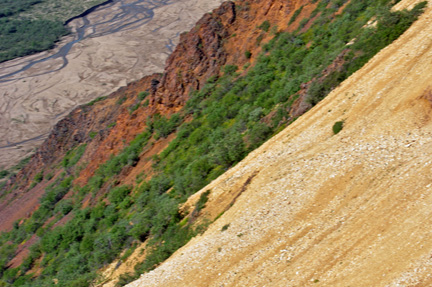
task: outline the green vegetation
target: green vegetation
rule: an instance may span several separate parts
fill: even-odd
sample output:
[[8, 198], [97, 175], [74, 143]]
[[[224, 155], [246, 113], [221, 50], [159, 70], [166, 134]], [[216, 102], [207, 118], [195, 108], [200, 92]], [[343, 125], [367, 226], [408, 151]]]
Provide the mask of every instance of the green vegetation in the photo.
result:
[[[20, 161], [18, 164], [6, 170], [1, 170], [0, 173], [0, 180], [10, 177], [14, 175], [19, 171], [30, 161], [31, 157], [32, 156], [28, 156]], [[4, 181], [0, 183], [0, 191], [5, 186], [6, 182]], [[5, 194], [0, 194], [0, 196], [4, 195]]]
[[181, 122], [182, 120], [179, 114], [175, 114], [169, 119], [166, 118], [158, 114], [156, 114], [152, 118], [147, 120], [147, 125], [149, 128], [149, 130], [154, 132], [155, 134], [155, 139], [164, 138], [171, 134]]
[[89, 136], [92, 140], [98, 133], [95, 131], [90, 131], [89, 134]]
[[38, 173], [37, 173], [34, 178], [34, 181], [38, 183], [42, 181], [44, 177], [43, 175], [43, 171], [42, 171]]
[[267, 20], [266, 20], [259, 26], [258, 27], [258, 28], [266, 32], [268, 32], [269, 29], [271, 25], [269, 21]]
[[6, 61], [14, 58], [32, 54], [49, 49], [53, 48], [55, 42], [68, 33], [68, 31], [61, 22], [46, 20], [10, 20], [6, 18], [0, 18], [0, 62]]
[[86, 104], [88, 106], [92, 106], [96, 103], [105, 99], [106, 99], [106, 96], [100, 96], [102, 97], [98, 97], [95, 99]]
[[8, 176], [10, 173], [8, 170], [1, 170], [0, 173], [0, 179], [2, 179]]
[[336, 121], [332, 128], [334, 134], [337, 134], [343, 129], [344, 121], [338, 121], [337, 123]]
[[222, 232], [227, 230], [229, 228], [230, 224], [229, 223], [225, 225], [221, 228], [221, 230]]
[[[242, 76], [236, 73], [238, 67], [233, 65], [225, 66], [223, 76], [210, 78], [200, 91], [192, 91], [185, 108], [178, 113], [167, 117], [157, 114], [147, 119], [147, 130], [138, 135], [121, 151], [99, 166], [85, 186], [73, 186], [73, 172], [85, 149], [84, 145], [76, 147], [62, 159], [63, 173], [53, 178], [40, 201], [40, 207], [30, 218], [15, 224], [13, 230], [0, 236], [0, 286], [53, 286], [53, 278], [58, 280], [58, 286], [88, 286], [97, 280], [96, 271], [105, 265], [118, 259], [123, 251], [133, 248], [138, 242], [147, 241], [148, 255], [144, 261], [136, 266], [136, 274], [129, 274], [122, 277], [122, 284], [132, 280], [139, 274], [154, 268], [205, 227], [194, 228], [177, 209], [185, 200], [242, 159], [292, 120], [286, 113], [294, 101], [302, 83], [313, 81], [308, 92], [311, 103], [315, 104], [342, 81], [365, 63], [378, 51], [390, 43], [410, 25], [422, 11], [420, 4], [410, 12], [404, 11], [391, 13], [387, 4], [391, 1], [351, 0], [341, 15], [333, 15], [346, 1], [320, 1], [314, 14], [320, 13], [307, 32], [277, 33], [273, 40], [263, 46], [264, 52], [246, 75]], [[134, 186], [122, 185], [119, 175], [128, 173], [130, 167], [138, 165], [142, 151], [157, 139], [166, 137], [175, 131], [176, 136], [165, 150], [153, 158], [153, 177], [147, 181], [141, 180]], [[7, 268], [8, 264], [17, 246], [30, 238], [34, 233], [39, 239], [20, 268]], [[342, 67], [328, 75], [323, 75], [322, 71], [340, 55], [345, 55]], [[43, 267], [40, 275], [33, 279], [31, 274], [25, 275], [36, 263]], [[209, 196], [206, 191], [200, 198], [196, 206], [198, 213], [205, 205]], [[69, 219], [63, 225], [53, 228], [54, 222], [67, 214]], [[362, 28], [373, 17], [378, 17], [377, 27]], [[83, 200], [92, 196], [90, 206], [82, 207]], [[346, 46], [353, 38], [357, 39], [353, 45]], [[229, 229], [228, 223], [220, 231]]]
[[127, 99], [127, 97], [125, 96], [120, 98], [116, 101], [117, 106], [118, 105], [122, 105]]
[[135, 111], [140, 107], [140, 103], [138, 103], [130, 107], [129, 108], [129, 113], [131, 114]]
[[149, 92], [147, 91], [143, 91], [138, 94], [138, 99], [141, 101], [145, 99], [149, 94]]
[[304, 6], [301, 6], [300, 8], [295, 11], [290, 19], [288, 24], [292, 24], [297, 18], [300, 14]]
[[44, 0], [3, 0], [0, 4], [0, 62], [27, 55], [53, 48], [56, 41], [69, 32], [63, 24], [68, 19], [81, 13], [92, 6], [103, 2], [102, 0], [84, 1], [66, 1]]
[[86, 147], [86, 143], [68, 151], [62, 161], [62, 163], [61, 163], [64, 168], [69, 168], [75, 166], [75, 165], [80, 159], [85, 151]]
[[207, 203], [208, 199], [208, 195], [209, 195], [211, 191], [209, 190], [208, 190], [201, 194], [201, 195], [196, 205], [196, 209], [198, 213], [199, 212], [204, 208], [206, 203]]

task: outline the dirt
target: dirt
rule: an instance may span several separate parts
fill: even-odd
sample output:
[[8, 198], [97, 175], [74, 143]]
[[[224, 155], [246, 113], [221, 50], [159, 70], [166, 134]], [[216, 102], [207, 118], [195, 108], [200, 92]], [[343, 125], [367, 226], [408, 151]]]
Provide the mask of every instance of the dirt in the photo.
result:
[[[432, 45], [432, 9], [428, 8], [424, 14], [405, 34], [370, 60], [366, 65], [343, 83], [319, 104], [247, 157], [236, 166], [194, 195], [188, 203], [191, 207], [203, 191], [211, 190], [204, 212], [215, 214], [220, 211], [219, 202], [228, 202], [242, 191], [231, 208], [212, 224], [204, 234], [193, 239], [155, 270], [145, 274], [127, 286], [192, 286], [231, 286], [430, 286], [432, 281], [432, 237], [429, 227], [432, 223], [431, 169], [432, 139], [431, 69]], [[334, 136], [332, 129], [334, 123], [341, 120], [345, 122], [342, 131]], [[400, 1], [398, 8], [409, 6], [414, 1]]]
[[110, 264], [102, 270], [101, 269], [100, 273], [103, 279], [101, 283], [96, 284], [97, 287], [114, 287], [121, 275], [128, 274], [133, 275], [135, 271], [134, 269], [135, 265], [145, 260], [146, 254], [146, 242], [137, 245], [136, 249], [132, 253], [130, 256], [123, 261], [122, 260], [116, 261]]

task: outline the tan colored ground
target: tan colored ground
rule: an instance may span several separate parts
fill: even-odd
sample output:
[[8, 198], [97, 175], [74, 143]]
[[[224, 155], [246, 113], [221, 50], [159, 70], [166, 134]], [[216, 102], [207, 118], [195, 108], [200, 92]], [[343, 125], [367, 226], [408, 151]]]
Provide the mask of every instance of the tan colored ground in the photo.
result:
[[145, 251], [146, 243], [140, 243], [133, 252], [124, 262], [120, 261], [114, 262], [109, 265], [105, 269], [100, 272], [103, 279], [101, 283], [96, 285], [96, 287], [115, 287], [116, 284], [120, 276], [128, 273], [132, 275], [135, 271], [134, 270], [135, 265], [141, 262], [145, 259], [146, 253]]
[[[69, 64], [58, 72], [43, 74], [62, 65], [63, 61], [59, 58], [50, 60], [36, 65], [24, 72], [14, 76], [14, 80], [0, 83], [0, 169], [8, 167], [16, 163], [20, 159], [30, 154], [34, 148], [41, 144], [54, 124], [76, 106], [88, 102], [96, 97], [106, 95], [127, 83], [141, 78], [145, 75], [155, 72], [161, 72], [171, 48], [177, 43], [180, 32], [189, 30], [200, 17], [220, 4], [221, 0], [175, 0], [171, 4], [154, 9], [153, 19], [138, 28], [83, 40], [75, 45], [67, 57]], [[0, 76], [12, 71], [14, 66], [22, 66], [31, 59], [38, 59], [54, 51], [50, 51], [0, 64]], [[88, 16], [89, 21], [93, 23], [98, 19], [109, 19], [109, 16], [118, 11], [119, 7], [115, 6], [109, 9], [103, 9]], [[70, 24], [76, 27], [81, 23], [77, 20]]]
[[[205, 212], [212, 214], [218, 209], [218, 203], [245, 186], [245, 190], [237, 199], [234, 205], [201, 236], [195, 238], [159, 267], [127, 286], [432, 286], [432, 121], [432, 10], [431, 8], [399, 39], [382, 51], [363, 68], [352, 76], [318, 105], [233, 168], [201, 191], [212, 190]], [[345, 120], [344, 130], [333, 136], [332, 127], [335, 121]], [[199, 192], [190, 201], [198, 200]], [[403, 6], [411, 1], [402, 1]], [[250, 177], [250, 184], [244, 184]]]

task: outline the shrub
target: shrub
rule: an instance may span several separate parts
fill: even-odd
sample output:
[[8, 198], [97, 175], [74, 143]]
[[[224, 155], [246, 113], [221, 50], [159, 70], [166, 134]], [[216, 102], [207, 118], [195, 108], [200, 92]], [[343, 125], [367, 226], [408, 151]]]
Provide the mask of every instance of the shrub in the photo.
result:
[[127, 99], [127, 97], [125, 96], [123, 96], [119, 98], [116, 102], [117, 105], [122, 105]]
[[[61, 165], [65, 168], [73, 167], [81, 158], [84, 153], [86, 148], [86, 144], [82, 144], [74, 149], [68, 151], [63, 159]], [[90, 132], [89, 136], [96, 136], [95, 135], [91, 134], [96, 132]]]
[[130, 192], [132, 187], [124, 185], [123, 186], [119, 186], [114, 188], [109, 192], [108, 197], [109, 201], [112, 203], [117, 205], [121, 203]]
[[89, 136], [92, 140], [97, 134], [97, 132], [96, 131], [92, 131], [90, 133], [89, 131]]
[[300, 8], [295, 11], [290, 19], [288, 24], [290, 25], [291, 24], [295, 21], [300, 14], [304, 6], [301, 6]]
[[8, 170], [1, 170], [0, 173], [0, 179], [2, 179], [8, 176], [10, 173]]
[[37, 173], [34, 178], [34, 182], [39, 183], [43, 180], [44, 177], [43, 172], [42, 170], [41, 172]]
[[[85, 286], [94, 282], [94, 270], [116, 259], [125, 248], [129, 248], [133, 240], [148, 240], [148, 255], [144, 263], [136, 267], [139, 272], [152, 269], [190, 239], [199, 229], [193, 230], [188, 222], [179, 213], [178, 207], [191, 194], [201, 189], [213, 179], [241, 159], [252, 149], [260, 145], [277, 131], [277, 124], [282, 126], [290, 122], [287, 112], [302, 84], [318, 79], [316, 90], [317, 98], [321, 98], [347, 75], [365, 63], [376, 50], [393, 38], [393, 31], [399, 32], [404, 29], [388, 29], [395, 23], [405, 24], [411, 16], [405, 12], [398, 14], [396, 18], [383, 22], [382, 28], [364, 30], [363, 25], [389, 0], [350, 0], [346, 7], [346, 14], [333, 18], [327, 7], [336, 7], [342, 4], [342, 0], [337, 0], [328, 5], [329, 1], [320, 1], [319, 8], [320, 16], [312, 24], [310, 32], [279, 33], [266, 47], [268, 53], [258, 55], [256, 63], [244, 77], [235, 74], [237, 67], [228, 66], [223, 76], [210, 78], [200, 91], [191, 92], [186, 108], [175, 117], [167, 118], [160, 116], [149, 119], [149, 129], [135, 138], [119, 153], [100, 166], [86, 185], [80, 189], [70, 221], [60, 228], [39, 228], [37, 232], [41, 237], [41, 251], [45, 252], [40, 266], [46, 266], [38, 278], [26, 279], [18, 273], [4, 275], [1, 280], [16, 280], [17, 276], [28, 282], [26, 286], [52, 286], [52, 278], [57, 278], [65, 286]], [[154, 175], [150, 181], [143, 182], [132, 191], [128, 187], [118, 186], [111, 189], [108, 196], [111, 204], [93, 202], [88, 209], [81, 210], [82, 197], [91, 192], [96, 192], [104, 185], [104, 191], [117, 184], [117, 176], [127, 164], [136, 164], [143, 148], [154, 134], [167, 135], [178, 127], [177, 136], [158, 157], [153, 169]], [[1, 241], [9, 240], [16, 245], [29, 238], [28, 232], [32, 232], [56, 211], [61, 212], [64, 206], [57, 202], [72, 186], [59, 180], [47, 190], [47, 194], [41, 200], [41, 207], [22, 225], [17, 224]], [[339, 72], [325, 79], [321, 72], [346, 48], [353, 49], [352, 53], [344, 59], [346, 66]], [[4, 271], [10, 256], [1, 252], [0, 272]], [[197, 210], [204, 208], [208, 195], [203, 193], [196, 205]], [[68, 166], [75, 156], [69, 153], [64, 166]], [[2, 249], [10, 249], [13, 257], [15, 247], [3, 244]], [[355, 44], [347, 47], [346, 42], [354, 38], [358, 39]], [[23, 269], [30, 267], [32, 260], [28, 259]], [[188, 117], [188, 123], [181, 123], [184, 116]], [[228, 223], [220, 231], [229, 229]]]
[[221, 229], [221, 231], [225, 231], [229, 228], [230, 224], [228, 223], [229, 224], [225, 224]]
[[270, 27], [270, 22], [267, 20], [266, 20], [259, 26], [257, 27], [266, 32], [268, 32], [268, 31]]
[[332, 129], [334, 134], [337, 134], [343, 129], [344, 121], [336, 121], [338, 122], [334, 122], [336, 123], [334, 124]]
[[224, 68], [224, 73], [228, 75], [232, 75], [234, 73], [238, 70], [238, 66], [234, 65], [226, 65]]
[[88, 106], [93, 106], [95, 103], [103, 100], [106, 99], [106, 96], [103, 96], [99, 97], [93, 100], [86, 104]]
[[206, 203], [208, 200], [208, 195], [209, 195], [211, 191], [209, 190], [208, 190], [201, 194], [201, 195], [198, 201], [197, 202], [195, 207], [191, 215], [191, 217], [194, 217], [198, 215], [200, 211], [204, 208]]
[[129, 108], [129, 113], [131, 114], [135, 111], [140, 107], [140, 103], [138, 103], [130, 107]]
[[145, 99], [149, 94], [149, 92], [147, 91], [143, 91], [138, 94], [138, 99], [141, 101]]

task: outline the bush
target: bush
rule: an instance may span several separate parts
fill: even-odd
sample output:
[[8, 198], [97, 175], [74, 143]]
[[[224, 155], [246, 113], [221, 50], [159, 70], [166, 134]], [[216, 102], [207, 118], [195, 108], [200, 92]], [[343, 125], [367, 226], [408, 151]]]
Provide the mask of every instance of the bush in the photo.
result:
[[[61, 163], [64, 168], [69, 168], [75, 166], [75, 165], [81, 158], [84, 153], [86, 148], [86, 144], [82, 144], [74, 149], [68, 151], [62, 161], [62, 163]], [[90, 132], [89, 136], [91, 137], [96, 135], [96, 132]]]
[[90, 133], [89, 131], [89, 136], [92, 140], [97, 134], [97, 132], [96, 131], [92, 131]]
[[226, 65], [224, 68], [224, 73], [228, 75], [232, 75], [234, 73], [238, 70], [238, 66], [234, 65]]
[[86, 104], [88, 106], [92, 106], [96, 103], [105, 99], [106, 99], [106, 96], [100, 96], [102, 97], [98, 97], [95, 99]]
[[268, 31], [270, 27], [270, 22], [267, 20], [266, 20], [259, 26], [257, 27], [266, 32], [268, 32]]
[[221, 231], [225, 231], [229, 228], [230, 224], [229, 223], [225, 225], [221, 228]]
[[42, 170], [41, 172], [37, 173], [34, 178], [34, 182], [39, 183], [43, 180], [44, 177], [43, 172]]
[[1, 170], [0, 173], [0, 179], [2, 179], [8, 176], [10, 173], [8, 170]]
[[337, 134], [343, 129], [344, 121], [337, 121], [339, 122], [335, 122], [335, 124], [334, 124], [332, 129], [334, 134]]
[[130, 192], [132, 187], [123, 185], [124, 186], [119, 186], [114, 188], [109, 192], [108, 197], [109, 201], [112, 203], [117, 205], [121, 203]]
[[149, 94], [149, 92], [147, 91], [143, 91], [138, 94], [138, 99], [141, 101], [145, 99]]
[[198, 214], [205, 206], [208, 200], [208, 195], [209, 195], [211, 191], [210, 190], [206, 190], [208, 191], [203, 192], [200, 197], [196, 204], [196, 205], [192, 213], [192, 216], [194, 216]]
[[300, 8], [295, 11], [290, 19], [288, 24], [290, 25], [291, 24], [295, 21], [300, 14], [304, 6], [301, 6]]

